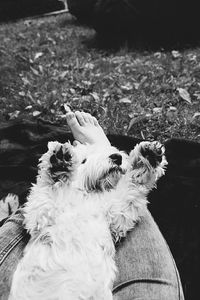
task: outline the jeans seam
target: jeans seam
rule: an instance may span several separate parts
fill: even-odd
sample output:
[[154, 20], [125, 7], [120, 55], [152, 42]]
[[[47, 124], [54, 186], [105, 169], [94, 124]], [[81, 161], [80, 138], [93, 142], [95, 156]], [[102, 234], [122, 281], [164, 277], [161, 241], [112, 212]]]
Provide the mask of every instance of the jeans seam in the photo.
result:
[[23, 231], [15, 237], [6, 247], [3, 247], [5, 248], [1, 251], [0, 256], [0, 266], [4, 260], [13, 249], [24, 237]]
[[125, 288], [130, 285], [136, 283], [153, 283], [157, 284], [157, 283], [166, 285], [170, 284], [170, 281], [165, 279], [153, 278], [135, 278], [137, 279], [132, 279], [125, 281], [124, 281], [121, 283], [115, 286], [112, 291], [113, 293], [114, 294], [121, 290], [121, 289]]

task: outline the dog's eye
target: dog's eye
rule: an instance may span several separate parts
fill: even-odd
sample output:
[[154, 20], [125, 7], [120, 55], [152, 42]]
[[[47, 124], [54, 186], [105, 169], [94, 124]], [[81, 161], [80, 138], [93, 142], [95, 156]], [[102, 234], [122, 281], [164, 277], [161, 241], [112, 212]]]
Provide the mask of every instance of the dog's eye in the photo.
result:
[[85, 163], [87, 159], [85, 158], [82, 162], [83, 165]]

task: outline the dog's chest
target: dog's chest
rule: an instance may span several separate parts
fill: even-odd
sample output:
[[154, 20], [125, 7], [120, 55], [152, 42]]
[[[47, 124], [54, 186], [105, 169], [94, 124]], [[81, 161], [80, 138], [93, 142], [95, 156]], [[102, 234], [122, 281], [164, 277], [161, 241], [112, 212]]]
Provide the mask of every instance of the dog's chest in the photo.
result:
[[[16, 298], [12, 299], [29, 299], [26, 295], [30, 295], [30, 288], [34, 296], [30, 299], [65, 299], [80, 299], [77, 295], [82, 294], [89, 295], [82, 299], [89, 299], [95, 294], [103, 295], [105, 291], [112, 283], [116, 269], [114, 261], [114, 254], [115, 252], [110, 230], [105, 217], [102, 206], [98, 201], [91, 201], [83, 199], [71, 199], [58, 209], [54, 215], [54, 222], [43, 229], [37, 239], [32, 239], [26, 248], [24, 257], [15, 275], [16, 284], [13, 285], [17, 287]], [[18, 290], [22, 290], [21, 283], [25, 282], [28, 273], [28, 278], [31, 278], [31, 282], [28, 281], [23, 287], [24, 297], [18, 298]], [[95, 298], [93, 299], [102, 299], [100, 296]], [[57, 288], [53, 288], [56, 284]], [[34, 281], [32, 279], [34, 274]]]
[[113, 244], [111, 235], [109, 225], [107, 221], [104, 207], [103, 203], [96, 198], [82, 198], [75, 197], [70, 199], [70, 201], [66, 202], [64, 208], [61, 212], [58, 211], [54, 227], [58, 234], [60, 232], [59, 236], [63, 236], [64, 242], [69, 245], [77, 244], [82, 245], [82, 247], [91, 249], [95, 247], [106, 248], [113, 248]]

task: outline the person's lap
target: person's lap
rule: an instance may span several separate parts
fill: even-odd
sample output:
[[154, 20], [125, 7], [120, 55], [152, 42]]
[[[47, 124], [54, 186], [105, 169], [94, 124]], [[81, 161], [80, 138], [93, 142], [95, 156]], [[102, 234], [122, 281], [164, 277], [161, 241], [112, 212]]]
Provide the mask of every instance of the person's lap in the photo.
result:
[[[148, 210], [133, 230], [117, 245], [116, 260], [118, 268], [117, 278], [114, 284], [114, 299], [127, 300], [139, 299], [170, 300], [183, 299], [182, 290], [178, 273], [174, 261], [166, 243]], [[0, 229], [0, 299], [7, 299], [9, 291], [13, 272], [23, 252], [24, 247], [28, 241], [29, 237], [22, 225], [23, 218], [19, 213], [10, 217]]]
[[[116, 299], [124, 299], [128, 300], [137, 299], [148, 299], [161, 300], [183, 299], [183, 294], [179, 276], [175, 263], [167, 244], [148, 210], [147, 210], [145, 215], [141, 219], [137, 226], [128, 235], [122, 243], [118, 245], [116, 258], [119, 271], [115, 286], [121, 285], [124, 281], [124, 288], [116, 293]], [[127, 280], [131, 284], [126, 284]]]

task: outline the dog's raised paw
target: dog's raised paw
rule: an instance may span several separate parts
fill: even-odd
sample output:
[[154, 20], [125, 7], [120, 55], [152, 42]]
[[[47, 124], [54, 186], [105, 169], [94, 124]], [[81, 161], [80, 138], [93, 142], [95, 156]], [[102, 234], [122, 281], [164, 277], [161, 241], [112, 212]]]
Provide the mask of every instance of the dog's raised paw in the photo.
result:
[[140, 184], [146, 185], [148, 189], [150, 189], [155, 186], [156, 181], [165, 174], [166, 164], [167, 166], [167, 161], [165, 157], [165, 150], [164, 146], [160, 143], [156, 141], [152, 142], [144, 141], [135, 146], [135, 148], [131, 151], [130, 156], [130, 160], [132, 171], [132, 177], [134, 181]]
[[153, 168], [156, 168], [163, 160], [165, 151], [164, 147], [160, 142], [156, 141], [152, 142], [142, 142], [140, 145], [140, 151], [142, 156], [146, 159], [147, 159], [150, 164]]
[[74, 167], [74, 155], [71, 148], [72, 148], [70, 144], [66, 143], [67, 144], [57, 144], [51, 156], [50, 157], [50, 166], [49, 171], [51, 178], [55, 181], [53, 182], [61, 181], [65, 181], [69, 179], [72, 175], [72, 174]]

